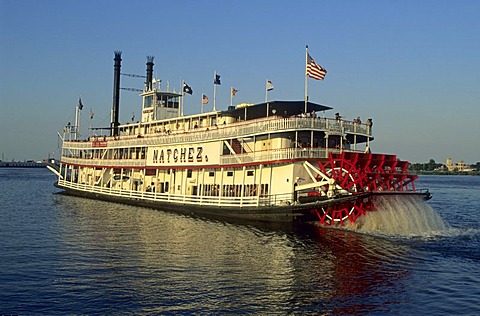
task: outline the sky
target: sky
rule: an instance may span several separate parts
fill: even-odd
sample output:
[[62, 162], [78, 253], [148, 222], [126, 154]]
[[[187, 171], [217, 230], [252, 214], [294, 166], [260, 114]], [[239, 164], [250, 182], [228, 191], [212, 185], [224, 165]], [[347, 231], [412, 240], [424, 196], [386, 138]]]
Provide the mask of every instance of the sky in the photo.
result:
[[[374, 152], [396, 154], [400, 159], [415, 162], [435, 161], [444, 163], [447, 158], [472, 164], [480, 161], [480, 14], [480, 1], [472, 0], [455, 1], [435, 0], [409, 1], [366, 0], [362, 1], [285, 1], [281, 0], [203, 1], [184, 0], [140, 1], [0, 0], [0, 152], [5, 160], [43, 159], [50, 155], [59, 156], [58, 134], [69, 121], [73, 122], [75, 107], [80, 96], [84, 107], [81, 116], [82, 135], [88, 136], [88, 126], [108, 126], [112, 104], [114, 51], [122, 51], [122, 72], [144, 75], [147, 54], [155, 56], [154, 74], [165, 86], [179, 90], [183, 79], [193, 90], [193, 95], [185, 97], [185, 115], [200, 112], [202, 92], [207, 95], [212, 107], [214, 70], [221, 75], [222, 85], [217, 87], [217, 109], [224, 110], [230, 105], [230, 86], [238, 89], [233, 104], [263, 102], [265, 98], [265, 81], [270, 79], [276, 88], [269, 93], [269, 100], [304, 100], [305, 46], [309, 45], [309, 54], [328, 71], [325, 81], [308, 80], [309, 101], [334, 107], [325, 114], [332, 118], [337, 111], [346, 119], [373, 118], [375, 139], [371, 147]], [[137, 92], [122, 90], [120, 98], [120, 120], [127, 123], [133, 115], [140, 119], [141, 100]], [[143, 79], [121, 76], [121, 87], [143, 89]], [[90, 123], [90, 109], [96, 114]]]

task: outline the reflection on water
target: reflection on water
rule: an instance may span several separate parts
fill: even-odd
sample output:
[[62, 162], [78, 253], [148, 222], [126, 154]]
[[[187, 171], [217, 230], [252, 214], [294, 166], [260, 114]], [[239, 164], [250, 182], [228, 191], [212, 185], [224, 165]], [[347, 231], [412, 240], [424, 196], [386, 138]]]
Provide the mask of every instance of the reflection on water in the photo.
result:
[[48, 315], [83, 314], [301, 314], [455, 314], [479, 315], [480, 246], [480, 208], [478, 198], [480, 177], [421, 176], [419, 184], [429, 188], [434, 198], [427, 203], [447, 222], [447, 234], [412, 234], [390, 234], [319, 228], [312, 225], [277, 227], [210, 221], [151, 210], [54, 194], [53, 177], [47, 170], [0, 170], [1, 214], [0, 245], [0, 312], [5, 314]]
[[408, 247], [348, 231], [319, 228], [311, 225], [298, 226], [293, 229], [276, 230], [197, 219], [153, 210], [60, 195], [56, 195], [56, 208], [59, 213], [60, 245], [55, 287], [68, 301], [72, 310], [93, 311], [111, 311], [109, 304], [115, 303], [119, 310], [139, 312], [176, 312], [225, 313], [240, 311], [245, 313], [262, 312], [316, 312], [357, 314], [374, 311], [386, 311], [395, 304], [395, 298], [389, 299], [389, 307], [379, 304], [379, 297], [393, 296], [408, 278], [408, 269], [411, 259]]

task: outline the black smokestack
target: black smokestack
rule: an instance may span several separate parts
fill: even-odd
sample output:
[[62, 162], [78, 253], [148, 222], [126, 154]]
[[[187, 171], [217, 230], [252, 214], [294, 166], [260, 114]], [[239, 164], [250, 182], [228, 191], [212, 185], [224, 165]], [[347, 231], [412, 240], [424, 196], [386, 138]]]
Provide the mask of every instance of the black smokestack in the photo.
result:
[[154, 56], [147, 56], [147, 60], [146, 67], [147, 65], [146, 74], [147, 79], [146, 82], [146, 90], [148, 91], [152, 89], [153, 75], [153, 70], [154, 62], [153, 64]]
[[121, 61], [122, 61], [121, 57], [122, 51], [115, 51], [114, 66], [114, 75], [113, 98], [113, 103], [111, 127], [111, 136], [118, 136], [119, 132], [118, 130], [119, 122], [119, 109], [120, 87]]

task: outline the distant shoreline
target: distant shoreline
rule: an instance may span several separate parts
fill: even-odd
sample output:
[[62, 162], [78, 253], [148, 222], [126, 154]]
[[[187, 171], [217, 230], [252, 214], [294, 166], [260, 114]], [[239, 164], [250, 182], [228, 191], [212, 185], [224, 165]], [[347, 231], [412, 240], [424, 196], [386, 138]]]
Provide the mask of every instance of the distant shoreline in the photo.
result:
[[451, 175], [470, 176], [479, 176], [480, 174], [480, 172], [478, 171], [466, 172], [458, 172], [434, 171], [415, 171], [412, 173], [419, 175]]
[[33, 161], [25, 162], [16, 161], [6, 162], [2, 162], [4, 161], [0, 162], [0, 168], [42, 168], [46, 167], [46, 164], [43, 162], [31, 162]]

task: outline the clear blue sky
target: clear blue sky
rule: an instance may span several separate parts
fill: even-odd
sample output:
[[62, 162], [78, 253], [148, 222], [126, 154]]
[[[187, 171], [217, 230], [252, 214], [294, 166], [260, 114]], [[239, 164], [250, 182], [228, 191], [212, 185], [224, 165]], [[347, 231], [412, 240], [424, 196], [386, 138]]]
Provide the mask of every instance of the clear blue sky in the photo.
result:
[[[334, 107], [327, 116], [339, 111], [346, 119], [373, 117], [375, 138], [372, 149], [379, 152], [392, 153], [412, 162], [424, 162], [432, 158], [443, 163], [447, 157], [473, 164], [480, 160], [480, 1], [262, 1], [254, 0], [232, 1], [88, 1], [28, 1], [0, 0], [0, 152], [9, 160], [40, 159], [57, 150], [57, 134], [69, 120], [73, 122], [74, 109], [80, 95], [84, 104], [81, 125], [88, 128], [90, 107], [95, 113], [93, 125], [108, 126], [112, 102], [113, 54], [115, 50], [123, 51], [122, 73], [145, 74], [145, 55], [155, 55], [155, 75], [179, 90], [182, 78], [193, 88], [195, 94], [186, 97], [186, 115], [199, 111], [202, 91], [213, 99], [212, 73], [216, 70], [222, 77], [222, 84], [217, 91], [217, 108], [226, 109], [230, 102], [229, 91], [231, 85], [239, 90], [234, 103], [264, 101], [265, 79], [270, 79], [276, 87], [269, 95], [270, 100], [303, 100], [304, 90], [305, 44], [314, 59], [329, 71], [324, 81], [309, 80], [309, 100]], [[140, 99], [135, 92], [122, 91], [120, 116], [122, 122], [129, 121], [133, 113], [140, 118]], [[122, 77], [122, 87], [143, 88], [143, 79]]]

